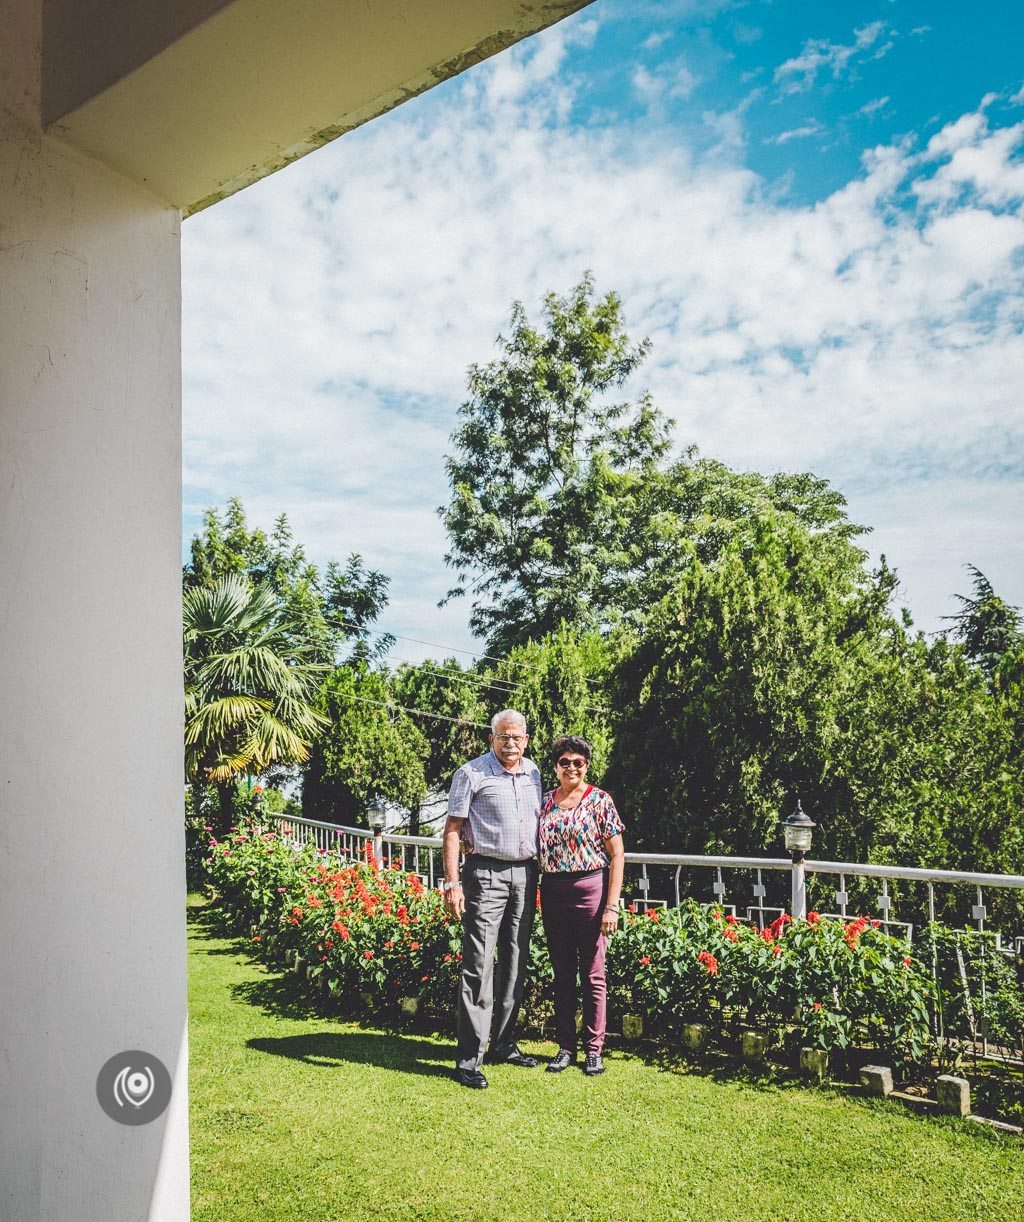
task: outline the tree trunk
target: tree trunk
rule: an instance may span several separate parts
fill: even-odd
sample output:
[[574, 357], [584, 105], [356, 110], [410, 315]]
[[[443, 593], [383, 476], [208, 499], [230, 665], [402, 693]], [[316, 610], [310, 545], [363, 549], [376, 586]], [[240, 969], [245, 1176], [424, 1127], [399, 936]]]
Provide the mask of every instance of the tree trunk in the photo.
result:
[[219, 837], [227, 836], [234, 822], [234, 798], [236, 787], [233, 781], [218, 782], [216, 786], [219, 800]]

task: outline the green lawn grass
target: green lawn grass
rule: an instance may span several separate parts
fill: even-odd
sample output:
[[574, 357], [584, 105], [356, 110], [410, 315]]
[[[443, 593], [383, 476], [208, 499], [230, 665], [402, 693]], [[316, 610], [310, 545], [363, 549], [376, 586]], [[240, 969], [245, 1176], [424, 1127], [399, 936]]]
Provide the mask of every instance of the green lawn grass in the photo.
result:
[[[287, 983], [248, 956], [246, 943], [214, 935], [195, 896], [190, 902], [191, 1127], [193, 1218], [215, 1222], [368, 1218], [531, 1219], [772, 1219], [1007, 1219], [1024, 1216], [1024, 1145], [969, 1122], [912, 1116], [900, 1106], [752, 1079], [737, 1071], [706, 1072], [658, 1065], [610, 1048], [606, 1076], [589, 1080], [575, 1069], [558, 1076], [508, 1067], [489, 1067], [490, 1090], [470, 1093], [451, 1080], [452, 1044], [434, 1036], [392, 1033], [318, 1017], [288, 994]], [[541, 1056], [554, 1055], [554, 1044], [523, 1044]]]

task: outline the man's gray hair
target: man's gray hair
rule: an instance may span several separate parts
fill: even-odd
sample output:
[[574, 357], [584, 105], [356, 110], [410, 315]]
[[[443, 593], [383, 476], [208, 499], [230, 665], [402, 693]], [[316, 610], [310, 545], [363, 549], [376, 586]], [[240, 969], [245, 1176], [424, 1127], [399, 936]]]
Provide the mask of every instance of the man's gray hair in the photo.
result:
[[491, 720], [490, 725], [492, 734], [496, 733], [499, 726], [506, 722], [514, 722], [522, 725], [525, 731], [527, 723], [524, 715], [518, 711], [513, 709], [504, 709], [494, 715]]

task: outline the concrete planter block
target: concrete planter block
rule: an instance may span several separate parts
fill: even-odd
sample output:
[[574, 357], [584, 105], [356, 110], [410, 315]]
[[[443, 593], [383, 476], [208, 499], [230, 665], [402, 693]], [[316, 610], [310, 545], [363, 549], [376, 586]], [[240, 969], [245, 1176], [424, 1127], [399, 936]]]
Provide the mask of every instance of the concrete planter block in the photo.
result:
[[415, 997], [402, 997], [399, 1002], [402, 1013], [408, 1016], [415, 1016], [418, 1010], [419, 1004], [419, 999]]
[[942, 1075], [937, 1080], [937, 1088], [936, 1093], [940, 1109], [944, 1112], [963, 1117], [970, 1115], [970, 1086], [968, 1080], [949, 1075]]
[[641, 1016], [632, 1014], [624, 1014], [622, 1020], [622, 1033], [625, 1038], [629, 1040], [637, 1040], [641, 1038], [643, 1034], [643, 1020]]
[[821, 1082], [826, 1078], [828, 1071], [828, 1053], [824, 1050], [804, 1047], [800, 1049], [799, 1064], [801, 1073], [814, 1081]]
[[297, 950], [294, 954], [293, 965], [293, 969], [297, 974], [300, 970], [302, 961], [301, 956]]
[[863, 1066], [859, 1072], [859, 1081], [862, 1088], [869, 1096], [887, 1097], [894, 1089], [892, 1070], [888, 1066]]
[[376, 1005], [376, 999], [373, 993], [364, 991], [359, 994], [364, 1008], [371, 1011], [375, 1009]]
[[701, 1024], [688, 1024], [683, 1027], [682, 1034], [683, 1043], [686, 1048], [691, 1051], [699, 1051], [705, 1044], [707, 1031], [705, 1026]]
[[743, 1060], [749, 1063], [760, 1064], [766, 1062], [769, 1044], [767, 1033], [748, 1031], [742, 1034], [741, 1047], [741, 1055]]

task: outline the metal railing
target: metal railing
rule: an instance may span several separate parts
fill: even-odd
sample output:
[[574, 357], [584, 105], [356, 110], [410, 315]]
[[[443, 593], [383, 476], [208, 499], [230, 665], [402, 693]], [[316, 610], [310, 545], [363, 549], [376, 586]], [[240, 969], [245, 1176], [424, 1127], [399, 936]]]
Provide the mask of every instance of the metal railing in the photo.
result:
[[[641, 911], [654, 907], [679, 906], [684, 898], [705, 899], [744, 920], [765, 925], [767, 916], [787, 912], [789, 898], [797, 893], [797, 870], [812, 876], [807, 888], [819, 899], [818, 915], [846, 920], [873, 905], [880, 928], [912, 945], [916, 927], [942, 919], [951, 926], [963, 918], [962, 932], [976, 939], [983, 959], [990, 939], [992, 951], [1015, 961], [1024, 955], [1024, 935], [988, 929], [990, 898], [1024, 892], [1024, 876], [902, 867], [875, 864], [768, 858], [627, 852], [623, 903]], [[371, 844], [375, 859], [417, 874], [428, 887], [436, 887], [443, 878], [441, 837], [400, 835], [281, 815], [270, 816], [298, 847], [311, 842], [319, 851], [355, 859]], [[960, 949], [956, 950], [971, 1032], [983, 1057], [1022, 1062], [1024, 1047], [1010, 1054], [991, 1045], [984, 1024], [975, 1029], [971, 995]], [[710, 892], [687, 885], [694, 873], [710, 873]], [[962, 889], [959, 897], [946, 895], [937, 903], [936, 887]], [[982, 970], [978, 998], [984, 1011], [987, 978]], [[939, 1014], [935, 1031], [944, 1038], [946, 1034]], [[932, 975], [937, 979], [938, 963], [933, 956]], [[962, 891], [969, 888], [969, 907]], [[905, 920], [896, 915], [902, 904]]]

